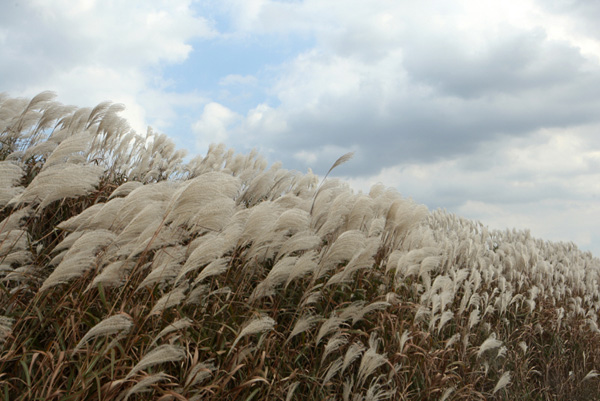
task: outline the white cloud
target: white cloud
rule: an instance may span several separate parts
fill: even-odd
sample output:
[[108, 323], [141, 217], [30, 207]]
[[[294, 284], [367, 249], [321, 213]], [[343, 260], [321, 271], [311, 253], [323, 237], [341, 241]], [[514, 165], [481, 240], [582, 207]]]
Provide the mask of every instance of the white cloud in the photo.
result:
[[219, 103], [212, 102], [205, 105], [203, 112], [198, 120], [193, 124], [192, 129], [196, 136], [196, 144], [201, 153], [205, 152], [211, 143], [228, 143], [229, 134], [227, 129], [240, 119], [239, 115]]
[[174, 104], [165, 102], [166, 97], [177, 103], [176, 94], [166, 91], [160, 77], [161, 65], [183, 62], [192, 50], [189, 41], [194, 38], [210, 38], [216, 34], [209, 21], [192, 13], [190, 0], [179, 0], [168, 2], [158, 0], [129, 2], [62, 0], [50, 2], [38, 0], [21, 2], [9, 2], [3, 8], [4, 17], [0, 16], [0, 52], [3, 60], [0, 66], [0, 88], [14, 96], [31, 96], [42, 90], [55, 90], [62, 102], [88, 106], [107, 100], [125, 103], [127, 108], [123, 114], [135, 129], [144, 132], [147, 124], [169, 125], [162, 115], [156, 120], [148, 113], [150, 104], [162, 103], [162, 109], [173, 109]]
[[317, 155], [315, 152], [303, 151], [299, 151], [294, 154], [294, 158], [303, 162], [310, 165], [311, 164], [315, 164], [318, 159]]
[[284, 132], [287, 128], [285, 120], [280, 117], [277, 110], [263, 103], [261, 103], [254, 108], [248, 111], [245, 121], [245, 129], [250, 130], [264, 134], [272, 134], [276, 135]]
[[[270, 102], [268, 112], [259, 113], [263, 122], [268, 115], [269, 125], [257, 124], [257, 113], [251, 110], [243, 127], [245, 136], [256, 137], [265, 148], [271, 149], [286, 162], [298, 163], [297, 152], [301, 150], [313, 154], [322, 146], [357, 147], [364, 163], [354, 173], [372, 174], [383, 167], [394, 166], [398, 160], [431, 161], [470, 153], [482, 143], [504, 136], [527, 136], [543, 127], [569, 126], [596, 121], [600, 99], [588, 89], [600, 85], [600, 65], [581, 52], [574, 37], [552, 40], [547, 31], [553, 29], [551, 15], [532, 1], [497, 5], [491, 10], [474, 1], [462, 1], [450, 4], [437, 1], [420, 2], [418, 6], [410, 3], [373, 2], [351, 7], [336, 1], [275, 2], [266, 0], [252, 2], [240, 7], [252, 7], [252, 13], [235, 13], [240, 29], [247, 34], [288, 33], [300, 31], [299, 25], [315, 37], [316, 46], [273, 68], [274, 78], [267, 91], [278, 101]], [[321, 168], [330, 161], [319, 160]]]

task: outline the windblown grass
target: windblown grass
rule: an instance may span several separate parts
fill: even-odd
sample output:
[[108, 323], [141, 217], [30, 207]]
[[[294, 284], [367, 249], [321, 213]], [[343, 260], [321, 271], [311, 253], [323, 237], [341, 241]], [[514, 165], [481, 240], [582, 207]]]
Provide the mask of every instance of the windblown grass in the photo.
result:
[[[257, 154], [239, 155], [219, 144], [187, 164], [168, 138], [149, 131], [145, 138], [134, 134], [117, 114], [122, 108], [107, 102], [88, 110], [57, 104], [49, 92], [29, 100], [0, 97], [0, 397], [6, 400], [145, 400], [472, 400], [594, 400], [600, 398], [599, 260], [567, 243], [552, 243], [532, 238], [527, 231], [491, 231], [480, 224], [438, 210], [432, 212], [383, 186], [374, 186], [368, 194], [355, 193], [343, 182], [271, 167]], [[350, 159], [345, 154], [332, 168]]]

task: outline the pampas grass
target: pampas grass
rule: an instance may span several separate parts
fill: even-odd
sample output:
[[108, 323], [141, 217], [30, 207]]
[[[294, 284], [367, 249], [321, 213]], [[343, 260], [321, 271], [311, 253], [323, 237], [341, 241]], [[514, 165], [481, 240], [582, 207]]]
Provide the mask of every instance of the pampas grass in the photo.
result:
[[105, 102], [92, 109], [60, 105], [48, 91], [30, 100], [0, 96], [0, 370], [0, 398], [14, 400], [49, 399], [115, 399], [264, 400], [380, 400], [565, 399], [592, 400], [600, 398], [600, 330], [600, 260], [569, 243], [555, 243], [532, 238], [527, 231], [498, 231], [441, 210], [431, 211], [382, 185], [374, 185], [368, 193], [356, 193], [346, 184], [327, 175], [351, 159], [349, 154], [339, 158], [321, 180], [311, 170], [305, 174], [269, 164], [254, 151], [242, 156], [220, 144], [187, 162], [168, 137], [150, 130], [143, 136], [133, 132], [118, 114], [122, 106]]
[[252, 320], [246, 324], [235, 339], [230, 349], [233, 350], [237, 344], [243, 337], [271, 330], [275, 324], [275, 320], [267, 316], [262, 316]]
[[176, 362], [185, 358], [185, 352], [182, 347], [168, 344], [165, 344], [157, 347], [145, 355], [129, 372], [125, 378], [127, 379], [133, 376], [140, 371], [144, 370], [149, 367], [154, 365], [167, 363], [168, 362]]
[[131, 330], [133, 323], [131, 317], [123, 314], [111, 316], [103, 320], [88, 331], [75, 347], [73, 352], [75, 352], [87, 342], [97, 337], [101, 336], [118, 334], [121, 335], [126, 334]]

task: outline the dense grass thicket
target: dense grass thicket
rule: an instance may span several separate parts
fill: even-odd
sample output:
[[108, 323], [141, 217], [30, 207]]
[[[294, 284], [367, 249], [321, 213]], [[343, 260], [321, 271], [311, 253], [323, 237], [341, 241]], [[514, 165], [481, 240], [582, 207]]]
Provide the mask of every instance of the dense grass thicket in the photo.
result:
[[524, 231], [495, 231], [443, 211], [432, 211], [383, 186], [374, 186], [368, 194], [353, 192], [344, 182], [269, 166], [258, 154], [238, 155], [222, 146], [212, 146], [206, 155], [187, 162], [167, 137], [151, 132], [138, 137], [117, 114], [122, 108], [106, 102], [92, 109], [71, 107], [56, 103], [48, 92], [29, 100], [0, 96], [0, 399], [9, 400], [370, 400], [600, 400], [600, 335], [598, 324], [600, 305], [600, 260], [570, 244], [537, 240]]

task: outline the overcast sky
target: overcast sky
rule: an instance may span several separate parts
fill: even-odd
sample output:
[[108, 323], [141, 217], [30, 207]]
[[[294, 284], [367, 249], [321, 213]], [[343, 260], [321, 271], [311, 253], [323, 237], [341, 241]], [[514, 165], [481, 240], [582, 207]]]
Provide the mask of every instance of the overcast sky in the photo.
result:
[[242, 153], [256, 147], [269, 162], [282, 161], [285, 168], [306, 171], [309, 167], [322, 176], [336, 158], [348, 151], [356, 151], [355, 159], [336, 170], [358, 190], [366, 191], [378, 181], [433, 209], [440, 208], [480, 221], [493, 228], [529, 228], [535, 237], [572, 242], [600, 256], [600, 24], [600, 2], [585, 0], [424, 1], [394, 0], [278, 0], [152, 0], [128, 1], [106, 0], [3, 0], [0, 13], [0, 90], [12, 96], [32, 96], [44, 90], [56, 91], [60, 102], [85, 107], [110, 99], [126, 106], [125, 116], [136, 130], [144, 133], [148, 125], [172, 137], [179, 147], [188, 149], [190, 155], [203, 154], [211, 142], [221, 142]]

